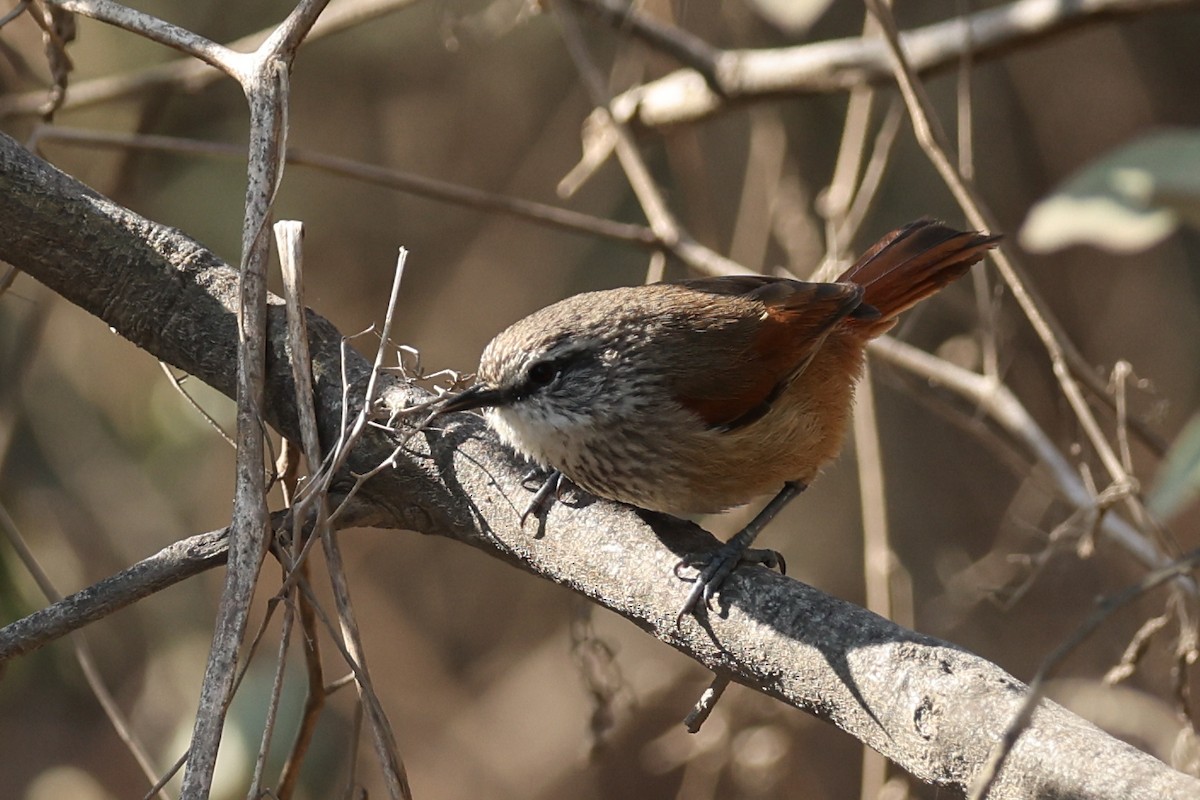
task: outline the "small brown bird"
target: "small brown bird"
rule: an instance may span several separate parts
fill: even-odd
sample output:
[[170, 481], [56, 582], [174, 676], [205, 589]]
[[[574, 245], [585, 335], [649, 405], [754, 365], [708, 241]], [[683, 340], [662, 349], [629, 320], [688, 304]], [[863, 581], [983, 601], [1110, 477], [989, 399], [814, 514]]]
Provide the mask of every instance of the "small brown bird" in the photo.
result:
[[579, 294], [537, 311], [497, 335], [482, 353], [477, 385], [444, 401], [436, 414], [484, 408], [486, 420], [503, 441], [534, 462], [555, 471], [536, 499], [546, 499], [561, 475], [593, 495], [675, 515], [721, 511], [773, 492], [778, 493], [752, 521], [717, 551], [684, 560], [700, 571], [679, 619], [703, 597], [707, 604], [728, 574], [744, 559], [777, 564], [775, 553], [748, 550], [758, 532], [836, 456], [842, 446], [867, 342], [891, 329], [900, 313], [959, 277], [997, 243], [999, 237], [955, 230], [933, 220], [920, 220], [886, 235], [833, 283], [814, 283], [758, 275], [685, 280]]

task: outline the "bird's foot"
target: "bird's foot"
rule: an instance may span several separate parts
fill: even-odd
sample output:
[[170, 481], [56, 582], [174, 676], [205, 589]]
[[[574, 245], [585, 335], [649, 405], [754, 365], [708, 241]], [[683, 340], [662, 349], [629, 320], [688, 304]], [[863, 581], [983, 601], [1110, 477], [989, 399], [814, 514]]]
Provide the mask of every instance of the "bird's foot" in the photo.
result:
[[533, 516], [540, 517], [547, 511], [555, 500], [562, 500], [566, 492], [578, 489], [573, 482], [557, 470], [545, 467], [535, 466], [522, 478], [522, 483], [528, 485], [540, 483], [520, 517], [520, 524], [523, 528], [528, 517]]
[[695, 610], [702, 600], [706, 608], [712, 608], [712, 602], [723, 583], [736, 568], [743, 564], [760, 564], [771, 569], [778, 569], [781, 574], [786, 574], [786, 563], [782, 555], [775, 550], [750, 548], [736, 537], [717, 549], [709, 552], [690, 555], [681, 560], [675, 567], [676, 576], [684, 580], [690, 580], [681, 574], [682, 570], [690, 568], [698, 570], [694, 583], [676, 619], [676, 627], [680, 626], [684, 617]]

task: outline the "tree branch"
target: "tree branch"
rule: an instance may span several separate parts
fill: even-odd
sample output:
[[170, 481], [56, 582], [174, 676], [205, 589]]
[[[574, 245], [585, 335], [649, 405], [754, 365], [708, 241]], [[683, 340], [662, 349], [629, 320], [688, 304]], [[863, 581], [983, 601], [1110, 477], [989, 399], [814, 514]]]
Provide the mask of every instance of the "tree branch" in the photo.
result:
[[[591, 598], [634, 622], [645, 631], [719, 673], [833, 723], [932, 785], [966, 788], [1026, 694], [1024, 686], [987, 661], [944, 642], [906, 630], [863, 609], [763, 569], [740, 569], [721, 591], [728, 608], [675, 628], [674, 615], [689, 587], [672, 574], [680, 555], [716, 545], [715, 539], [694, 525], [600, 501], [583, 507], [555, 506], [537, 533], [520, 528], [517, 513], [525, 498], [520, 468], [475, 417], [460, 415], [412, 439], [395, 464], [363, 485], [358, 497], [366, 506], [357, 522], [451, 537]], [[0, 136], [0, 256], [106, 322], [136, 345], [232, 395], [236, 376], [236, 272], [181, 232], [150, 222], [107, 200]], [[1130, 800], [1195, 797], [1200, 783], [1107, 735], [1054, 704], [1043, 701], [1000, 774], [991, 797], [1060, 796]], [[327, 449], [340, 433], [342, 337], [325, 319], [308, 312], [319, 433]], [[300, 439], [281, 299], [269, 299], [265, 418], [290, 439]], [[397, 446], [397, 437], [372, 425], [346, 461], [342, 483], [382, 462]], [[346, 372], [359, 399], [371, 367], [360, 355], [346, 351]], [[418, 399], [417, 391], [395, 381], [381, 388], [383, 402], [394, 409]], [[0, 632], [9, 653], [23, 650], [7, 642], [21, 633], [17, 623]], [[209, 567], [220, 559], [207, 556], [190, 569]]]
[[[710, 88], [711, 79], [695, 69], [681, 69], [615, 97], [609, 109], [617, 120], [655, 127], [700, 120], [723, 110], [728, 102], [756, 100], [771, 96], [821, 94], [846, 91], [859, 86], [893, 81], [887, 43], [876, 37], [856, 37], [781, 48], [728, 50], [717, 53], [713, 73], [725, 97]], [[906, 31], [900, 38], [913, 69], [923, 75], [954, 66], [967, 51], [977, 61], [998, 57], [1018, 47], [1027, 46], [1069, 29], [1118, 17], [1193, 6], [1194, 0], [1018, 0], [1008, 4]]]

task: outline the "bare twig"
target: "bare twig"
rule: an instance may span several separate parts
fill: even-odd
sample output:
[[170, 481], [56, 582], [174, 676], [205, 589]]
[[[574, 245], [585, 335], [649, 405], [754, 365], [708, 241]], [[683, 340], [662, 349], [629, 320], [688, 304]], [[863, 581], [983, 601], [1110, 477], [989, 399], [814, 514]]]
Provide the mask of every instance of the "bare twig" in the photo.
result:
[[[221, 77], [223, 73], [190, 56], [185, 58], [126, 73], [74, 83], [69, 94], [60, 105], [63, 110], [89, 106], [141, 93], [156, 87], [175, 86], [195, 92]], [[309, 33], [307, 41], [312, 41], [356, 26], [381, 16], [414, 4], [418, 0], [352, 0], [336, 4], [328, 14], [323, 15]], [[0, 96], [0, 118], [44, 113], [45, 92], [39, 90], [16, 95]], [[236, 54], [256, 50], [272, 31], [268, 28], [228, 43], [224, 49]], [[220, 50], [213, 48], [209, 52], [220, 54]], [[186, 51], [186, 45], [175, 48]], [[174, 48], [175, 43], [163, 42]]]
[[[1085, 512], [1097, 509], [1097, 497], [1084, 483], [1079, 474], [1007, 386], [995, 379], [964, 369], [898, 340], [885, 336], [873, 341], [869, 348], [871, 353], [948, 389], [966, 399], [999, 425], [1047, 469], [1059, 494], [1075, 508]], [[1101, 531], [1147, 567], [1153, 569], [1161, 567], [1169, 561], [1141, 532], [1116, 515], [1106, 514], [1100, 520]]]
[[1155, 588], [1200, 567], [1200, 550], [1195, 550], [1171, 564], [1147, 574], [1138, 583], [1100, 601], [1095, 609], [1057, 648], [1044, 659], [1028, 688], [1025, 698], [992, 751], [987, 761], [973, 780], [968, 796], [969, 800], [983, 800], [988, 795], [1018, 739], [1031, 722], [1034, 712], [1044, 695], [1046, 681], [1064, 660], [1116, 611]]
[[228, 48], [213, 42], [191, 31], [145, 13], [109, 0], [46, 0], [48, 4], [64, 10], [101, 21], [177, 50], [228, 74], [236, 70], [244, 56]]
[[577, 5], [595, 14], [619, 31], [626, 31], [648, 43], [657, 50], [669, 54], [680, 63], [697, 71], [704, 77], [711, 90], [720, 95], [724, 95], [717, 67], [717, 60], [721, 51], [699, 38], [676, 26], [665, 24], [635, 8], [623, 0], [571, 0]]
[[[615, 96], [610, 108], [615, 120], [652, 128], [697, 121], [727, 110], [732, 101], [766, 100], [788, 95], [837, 93], [865, 85], [892, 81], [887, 45], [881, 39], [857, 37], [775, 49], [721, 51], [716, 57], [716, 80], [727, 97], [714, 92], [699, 71], [683, 69]], [[1194, 0], [1085, 0], [1066, 4], [1058, 0], [1018, 0], [1008, 4], [977, 12], [964, 19], [952, 19], [904, 32], [902, 36], [904, 51], [909, 53], [913, 69], [923, 75], [956, 66], [968, 48], [976, 61], [993, 58], [1075, 27], [1102, 22], [1124, 14], [1129, 16], [1190, 7]]]
[[[146, 748], [137, 735], [104, 682], [97, 667], [89, 645], [79, 633], [72, 636], [72, 644], [78, 664], [89, 686], [115, 731], [130, 753], [149, 783], [155, 784], [155, 771]], [[57, 604], [62, 598], [30, 549], [4, 505], [0, 503], [0, 528], [23, 564], [47, 599]], [[167, 800], [166, 794], [158, 792], [162, 800]], [[4, 637], [0, 631], [0, 641]]]
[[[320, 465], [321, 451], [318, 424], [313, 403], [314, 391], [303, 291], [303, 227], [300, 222], [282, 221], [274, 226], [281, 269], [287, 314], [288, 342], [301, 434], [310, 474]], [[301, 769], [326, 699], [315, 612], [308, 596], [296, 590], [289, 576], [282, 591], [295, 600], [302, 628], [301, 646], [304, 654], [307, 681], [304, 709], [276, 790], [279, 800], [290, 800], [297, 788]], [[310, 579], [310, 562], [302, 556], [308, 543], [307, 530], [298, 516], [294, 516], [291, 546], [294, 569], [302, 580]], [[326, 525], [327, 505], [323, 496], [318, 511], [318, 525]], [[285, 499], [290, 506], [295, 503], [295, 492]]]
[[221, 426], [195, 399], [183, 386], [183, 380], [177, 377], [172, 371], [169, 365], [164, 362], [159, 361], [160, 367], [173, 387], [195, 412], [199, 414], [212, 429], [230, 446], [236, 449], [236, 444], [233, 439]]
[[252, 799], [262, 797], [262, 784], [266, 762], [269, 754], [281, 698], [287, 661], [287, 652], [291, 638], [295, 615], [294, 606], [285, 600], [275, 670], [259, 747], [247, 796]]
[[670, 211], [643, 160], [629, 131], [612, 117], [608, 110], [610, 100], [600, 72], [592, 61], [572, 9], [559, 0], [552, 4], [566, 46], [583, 80], [595, 109], [591, 118], [594, 123], [609, 129], [617, 157], [652, 229], [662, 246], [685, 263], [710, 274], [741, 274], [747, 271], [744, 267], [699, 244], [683, 231]]
[[229, 528], [224, 528], [184, 539], [172, 544], [153, 555], [87, 588], [73, 594], [0, 629], [0, 664], [14, 657], [32, 652], [69, 633], [128, 606], [137, 601], [225, 562]]
[[1112, 667], [1105, 675], [1103, 680], [1105, 684], [1112, 685], [1120, 682], [1133, 675], [1138, 664], [1147, 651], [1155, 636], [1165, 628], [1170, 620], [1170, 612], [1164, 612], [1145, 621], [1131, 639], [1117, 664]]
[[[1123, 486], [1136, 486], [1136, 479], [1126, 471], [1101, 429], [1069, 365], [1066, 354], [1069, 337], [1048, 311], [1046, 305], [1034, 292], [1030, 283], [1009, 256], [1006, 247], [1002, 246], [990, 253], [992, 260], [1045, 348], [1058, 383], [1089, 441], [1114, 482]], [[961, 175], [949, 157], [945, 135], [908, 61], [891, 10], [880, 0], [866, 0], [870, 12], [880, 21], [889, 46], [895, 75], [911, 117], [916, 138], [973, 225], [986, 230], [994, 230], [998, 228], [994, 217], [972, 184]], [[1143, 520], [1151, 517], [1134, 492], [1126, 496], [1125, 503], [1136, 520]]]
[[20, 0], [13, 8], [0, 17], [0, 29], [27, 11], [31, 4], [31, 0]]
[[684, 724], [689, 733], [698, 733], [731, 682], [728, 676], [715, 674], [708, 688], [704, 690], [685, 719]]
[[[323, 544], [346, 652], [358, 669], [356, 673], [360, 698], [366, 710], [376, 752], [382, 765], [389, 790], [394, 798], [411, 797], [411, 791], [390, 723], [373, 688], [344, 570], [340, 549], [330, 524], [338, 514], [329, 515], [326, 503], [326, 491], [310, 495], [305, 503], [317, 502], [317, 532]], [[286, 281], [290, 284], [288, 293], [290, 338], [295, 348], [292, 362], [306, 456], [311, 468], [323, 462], [316, 418], [309, 352], [303, 318], [302, 286], [299, 253], [299, 225], [279, 229], [281, 245], [287, 244]], [[395, 272], [392, 290], [374, 364], [369, 377], [362, 408], [357, 424], [359, 429], [371, 415], [385, 354], [390, 346], [390, 335], [397, 307], [407, 252], [401, 248]], [[350, 501], [353, 491], [343, 502], [343, 506]]]
[[262, 411], [265, 379], [267, 229], [271, 206], [282, 176], [290, 98], [288, 76], [295, 51], [329, 0], [302, 0], [254, 54], [218, 64], [240, 83], [250, 106], [249, 172], [239, 274], [237, 420], [237, 477], [226, 581], [201, 694], [181, 796], [198, 800], [208, 796], [226, 710], [233, 690], [232, 681], [249, 605], [268, 542], [266, 494], [262, 463], [264, 444]]

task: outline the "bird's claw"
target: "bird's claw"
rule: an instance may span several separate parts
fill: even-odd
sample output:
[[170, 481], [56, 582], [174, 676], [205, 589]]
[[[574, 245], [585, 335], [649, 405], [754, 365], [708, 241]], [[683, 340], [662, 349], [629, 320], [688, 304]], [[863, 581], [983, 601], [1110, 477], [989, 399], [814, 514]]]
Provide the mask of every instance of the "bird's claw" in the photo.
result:
[[702, 599], [706, 608], [712, 609], [712, 602], [723, 583], [734, 570], [743, 563], [763, 565], [771, 569], [778, 569], [781, 574], [786, 574], [786, 563], [782, 555], [775, 550], [747, 548], [731, 542], [711, 552], [689, 555], [679, 561], [674, 568], [675, 575], [683, 580], [688, 580], [680, 571], [689, 568], [698, 570], [694, 583], [676, 619], [676, 627], [680, 626], [684, 617], [696, 609]]
[[542, 467], [533, 467], [522, 479], [522, 483], [527, 485], [536, 481], [542, 482], [519, 517], [522, 529], [528, 517], [533, 516], [540, 516], [548, 510], [553, 500], [563, 500], [564, 493], [576, 488], [574, 483], [559, 471]]

